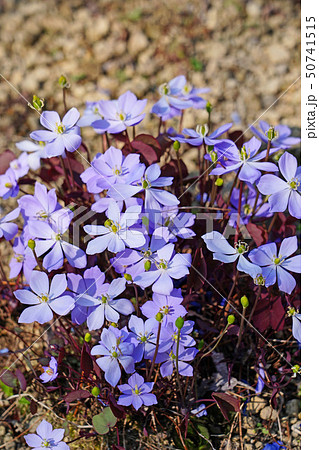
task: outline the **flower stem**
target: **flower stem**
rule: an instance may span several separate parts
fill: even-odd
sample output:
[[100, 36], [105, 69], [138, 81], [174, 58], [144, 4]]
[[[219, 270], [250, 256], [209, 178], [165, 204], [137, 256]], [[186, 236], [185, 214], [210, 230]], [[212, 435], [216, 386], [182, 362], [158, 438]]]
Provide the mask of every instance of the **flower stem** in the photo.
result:
[[257, 304], [261, 294], [261, 286], [259, 286], [258, 289], [255, 301], [249, 316], [248, 321], [250, 323], [253, 317]]
[[238, 241], [239, 233], [240, 222], [241, 214], [242, 198], [243, 186], [243, 181], [240, 181], [240, 186], [238, 204], [238, 213], [236, 226], [235, 243], [239, 242]]
[[131, 152], [133, 152], [133, 150], [130, 139], [128, 133], [127, 129], [126, 128], [125, 132], [127, 140], [127, 142], [129, 146]]
[[181, 397], [181, 403], [183, 410], [184, 408], [185, 403], [184, 399], [184, 396], [180, 380], [180, 378], [178, 366], [179, 348], [180, 338], [180, 329], [178, 329], [177, 341], [176, 348], [176, 369], [177, 381]]
[[61, 165], [63, 169], [65, 177], [66, 182], [67, 184], [68, 190], [71, 190], [71, 187], [69, 179], [66, 168], [64, 161], [62, 156], [58, 157], [60, 158]]
[[157, 336], [156, 346], [152, 362], [148, 377], [148, 381], [152, 380], [151, 379], [151, 376], [154, 369], [156, 357], [157, 357], [159, 347], [160, 335], [162, 323], [160, 322], [159, 321]]

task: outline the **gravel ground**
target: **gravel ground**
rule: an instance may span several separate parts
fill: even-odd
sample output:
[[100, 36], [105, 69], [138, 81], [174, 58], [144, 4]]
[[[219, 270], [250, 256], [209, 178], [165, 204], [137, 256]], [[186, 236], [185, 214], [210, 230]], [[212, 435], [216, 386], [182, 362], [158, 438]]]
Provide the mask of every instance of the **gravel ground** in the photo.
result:
[[[211, 92], [205, 96], [213, 105], [213, 122], [219, 125], [224, 122], [234, 121], [237, 127], [245, 128], [271, 107], [262, 118], [274, 124], [281, 122], [294, 127], [300, 127], [300, 3], [293, 0], [211, 0], [128, 0], [124, 1], [108, 0], [51, 0], [39, 1], [0, 0], [0, 71], [12, 86], [1, 79], [0, 90], [0, 152], [7, 148], [14, 150], [14, 143], [27, 136], [30, 131], [38, 127], [38, 116], [26, 106], [34, 93], [46, 99], [46, 108], [63, 112], [62, 94], [57, 85], [58, 76], [65, 74], [72, 84], [68, 96], [68, 106], [78, 106], [83, 112], [85, 100], [113, 99], [130, 88], [139, 98], [149, 98], [148, 111], [158, 98], [157, 86], [177, 75], [184, 74], [195, 87], [211, 87]], [[271, 438], [265, 424], [269, 424], [271, 434], [285, 443], [289, 449], [300, 449], [300, 404], [295, 385], [295, 392], [284, 398], [279, 421], [269, 407], [269, 394], [250, 404], [241, 426], [245, 450], [261, 449]], [[206, 112], [185, 113], [184, 126], [191, 126], [206, 119]], [[221, 447], [228, 450], [240, 449], [239, 427], [235, 426], [232, 436], [232, 443]], [[7, 443], [13, 438], [8, 429], [0, 425], [0, 442]], [[148, 116], [139, 129], [155, 130]], [[19, 448], [13, 443], [7, 445], [7, 449]]]
[[[214, 105], [213, 121], [218, 124], [237, 119], [239, 126], [246, 127], [255, 120], [298, 79], [300, 72], [300, 3], [292, 0], [213, 0], [128, 0], [124, 2], [113, 0], [82, 1], [78, 0], [53, 0], [39, 1], [0, 0], [0, 59], [1, 73], [12, 83], [13, 87], [1, 80], [0, 99], [0, 151], [16, 142], [37, 126], [37, 116], [26, 107], [26, 101], [16, 93], [15, 88], [29, 101], [34, 93], [45, 98], [47, 110], [57, 106], [62, 113], [61, 94], [57, 87], [57, 80], [61, 74], [67, 75], [72, 85], [67, 104], [83, 108], [85, 101], [103, 98], [114, 98], [130, 88], [140, 98], [145, 96], [150, 100], [148, 110], [158, 97], [156, 86], [179, 74], [185, 74], [195, 87], [211, 87], [211, 93], [205, 96]], [[288, 91], [262, 118], [275, 124], [281, 121], [291, 126], [300, 126], [300, 81], [297, 81]], [[186, 114], [184, 125], [194, 125], [194, 114]], [[206, 112], [198, 112], [196, 120], [206, 120]], [[148, 118], [142, 126], [148, 130], [151, 126]]]

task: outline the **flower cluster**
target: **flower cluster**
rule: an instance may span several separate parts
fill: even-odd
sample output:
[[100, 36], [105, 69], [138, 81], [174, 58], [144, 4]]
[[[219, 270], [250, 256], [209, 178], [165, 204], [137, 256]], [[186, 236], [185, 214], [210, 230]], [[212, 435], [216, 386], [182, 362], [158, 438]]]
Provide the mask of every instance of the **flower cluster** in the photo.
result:
[[[259, 303], [266, 298], [281, 298], [291, 307], [300, 290], [292, 273], [300, 273], [300, 255], [294, 255], [298, 250], [298, 237], [285, 224], [300, 218], [300, 170], [296, 157], [286, 150], [298, 142], [285, 126], [271, 127], [264, 122], [259, 123], [264, 134], [252, 128], [257, 136], [243, 142], [241, 146], [231, 139], [231, 123], [223, 124], [213, 131], [210, 121], [211, 108], [200, 95], [210, 90], [190, 87], [183, 75], [159, 86], [161, 97], [150, 111], [160, 118], [160, 136], [136, 135], [135, 127], [144, 120], [147, 100], [138, 100], [130, 90], [115, 100], [88, 102], [81, 118], [77, 108], [71, 108], [62, 119], [56, 111], [44, 111], [39, 119], [43, 129], [30, 133], [32, 141], [24, 140], [16, 145], [23, 152], [0, 177], [0, 196], [4, 199], [19, 196], [16, 207], [0, 219], [0, 238], [13, 244], [9, 278], [15, 280], [13, 294], [19, 302], [19, 324], [55, 322], [60, 340], [50, 346], [50, 360], [43, 367], [39, 379], [44, 383], [59, 383], [67, 371], [78, 379], [67, 388], [84, 392], [82, 377], [93, 390], [81, 398], [97, 398], [98, 404], [127, 411], [154, 406], [175, 386], [181, 410], [199, 418], [207, 415], [205, 403], [198, 404], [193, 390], [196, 377], [189, 384], [184, 377], [194, 377], [194, 359], [198, 370], [203, 359], [212, 352], [211, 336], [217, 333], [217, 345], [233, 324], [234, 316], [227, 317], [221, 304], [211, 294], [211, 287], [222, 297], [216, 286], [227, 294], [226, 298], [237, 304], [234, 314], [242, 307], [244, 319], [247, 307], [256, 327], [260, 327]], [[43, 420], [36, 433], [25, 436], [28, 446], [67, 449], [61, 430], [53, 430], [51, 425]], [[179, 135], [172, 127], [166, 132], [165, 121], [181, 115], [186, 108], [206, 108], [209, 123], [182, 129]], [[81, 137], [81, 128], [88, 126], [102, 136], [103, 150], [95, 155], [88, 167], [82, 167], [74, 153], [89, 152]], [[181, 159], [190, 147], [198, 150], [198, 179], [188, 178], [187, 167]], [[218, 212], [213, 231], [203, 229], [194, 209]], [[19, 191], [20, 178], [41, 167], [45, 168], [27, 188], [27, 193]], [[300, 344], [300, 314], [293, 315], [292, 333]], [[258, 393], [264, 387], [265, 365], [258, 364]], [[241, 327], [229, 336], [238, 336], [235, 359], [243, 337], [243, 320]], [[193, 192], [187, 192], [198, 180], [200, 188], [191, 205]], [[257, 297], [255, 305], [251, 308], [246, 292]], [[234, 183], [228, 192], [223, 186], [232, 175]], [[282, 153], [277, 165], [273, 156], [279, 149]], [[211, 329], [204, 327], [205, 321], [215, 324]], [[76, 358], [81, 370], [69, 361]], [[215, 308], [213, 319], [205, 317]], [[70, 344], [74, 353], [66, 355]], [[218, 324], [226, 324], [226, 328], [218, 329]]]

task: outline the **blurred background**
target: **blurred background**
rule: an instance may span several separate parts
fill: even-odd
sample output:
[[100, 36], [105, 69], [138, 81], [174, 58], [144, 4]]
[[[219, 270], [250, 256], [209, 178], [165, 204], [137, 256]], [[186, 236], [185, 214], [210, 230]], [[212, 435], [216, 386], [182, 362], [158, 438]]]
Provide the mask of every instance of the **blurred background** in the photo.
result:
[[[211, 92], [204, 97], [214, 106], [212, 118], [216, 125], [231, 121], [244, 129], [261, 115], [300, 75], [300, 3], [292, 0], [192, 0], [87, 0], [38, 0], [34, 1], [0, 0], [0, 65], [2, 74], [13, 86], [0, 79], [0, 152], [9, 147], [14, 150], [14, 144], [38, 126], [38, 116], [27, 107], [27, 102], [16, 92], [18, 91], [30, 102], [34, 93], [46, 100], [45, 109], [56, 109], [63, 114], [62, 93], [57, 82], [60, 75], [64, 74], [71, 83], [67, 101], [68, 107], [75, 106], [83, 112], [86, 100], [115, 98], [127, 90], [132, 90], [139, 98], [148, 97], [147, 111], [158, 98], [157, 86], [175, 76], [185, 74], [191, 84], [197, 87], [210, 87]], [[287, 92], [262, 118], [275, 125], [279, 122], [298, 127], [300, 123], [300, 79]], [[186, 115], [184, 125], [193, 126], [207, 118], [205, 110]], [[140, 129], [156, 129], [149, 115]]]

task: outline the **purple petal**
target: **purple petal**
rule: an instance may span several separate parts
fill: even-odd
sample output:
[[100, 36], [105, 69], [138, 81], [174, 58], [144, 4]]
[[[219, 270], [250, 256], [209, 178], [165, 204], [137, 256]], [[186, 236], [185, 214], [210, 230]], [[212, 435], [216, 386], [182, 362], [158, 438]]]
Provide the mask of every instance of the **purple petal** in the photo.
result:
[[49, 292], [49, 281], [48, 277], [45, 272], [35, 271], [33, 271], [31, 277], [30, 282], [30, 286], [32, 290], [33, 291], [38, 295], [40, 296], [44, 294], [47, 295]]
[[295, 157], [286, 151], [280, 158], [278, 162], [279, 167], [281, 172], [287, 181], [290, 181], [293, 177], [294, 179], [297, 169], [297, 161]]
[[62, 295], [65, 291], [67, 287], [67, 282], [65, 274], [57, 274], [52, 278], [49, 294], [50, 298], [54, 299]]
[[78, 120], [80, 116], [80, 114], [78, 110], [74, 107], [72, 107], [65, 115], [62, 120], [63, 125], [64, 125], [68, 128], [70, 128], [74, 126]]
[[36, 321], [40, 324], [43, 324], [50, 321], [53, 317], [53, 314], [50, 308], [47, 304], [43, 303], [42, 304], [34, 306], [29, 307], [24, 310], [19, 318], [18, 322], [21, 323], [32, 323]]
[[65, 295], [53, 300], [54, 301], [50, 301], [50, 306], [54, 312], [55, 312], [59, 315], [65, 315], [67, 314], [73, 309], [74, 305], [74, 299], [69, 295]]
[[297, 238], [296, 236], [291, 236], [293, 237], [285, 238], [282, 242], [279, 251], [279, 255], [283, 257], [284, 258], [286, 258], [295, 253], [298, 247], [298, 243]]
[[296, 282], [293, 276], [284, 269], [282, 267], [278, 266], [277, 270], [278, 286], [279, 289], [284, 292], [290, 294], [296, 285]]

